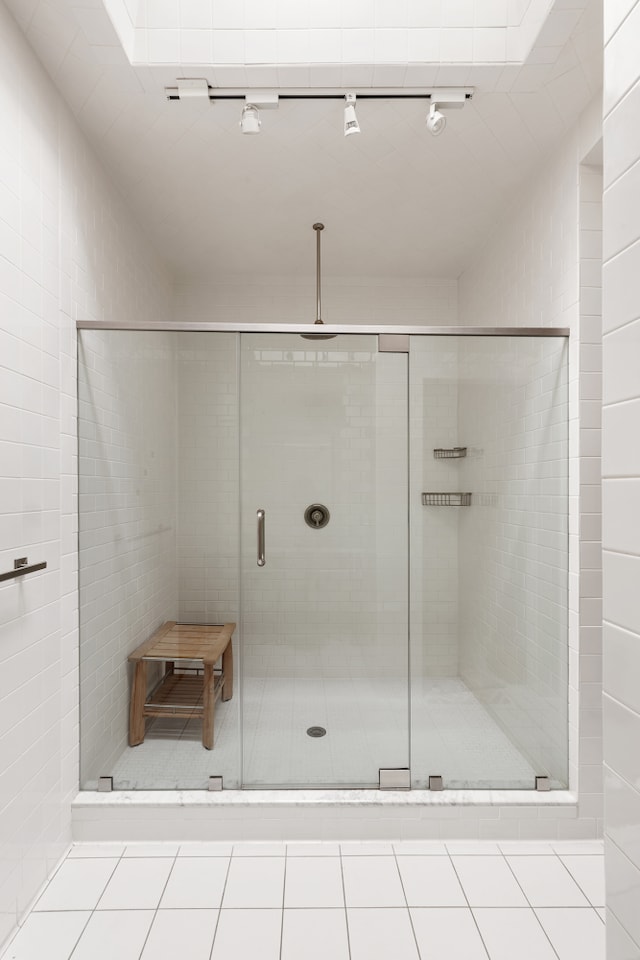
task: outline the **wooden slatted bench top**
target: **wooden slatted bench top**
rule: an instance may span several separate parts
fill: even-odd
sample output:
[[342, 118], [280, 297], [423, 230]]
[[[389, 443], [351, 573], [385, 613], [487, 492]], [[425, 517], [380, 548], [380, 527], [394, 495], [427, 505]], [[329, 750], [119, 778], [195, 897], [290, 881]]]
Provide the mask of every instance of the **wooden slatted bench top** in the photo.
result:
[[169, 621], [159, 628], [152, 636], [129, 655], [128, 660], [133, 663], [143, 660], [197, 660], [210, 665], [215, 664], [227, 647], [235, 629], [235, 623], [229, 623], [213, 625], [187, 624]]

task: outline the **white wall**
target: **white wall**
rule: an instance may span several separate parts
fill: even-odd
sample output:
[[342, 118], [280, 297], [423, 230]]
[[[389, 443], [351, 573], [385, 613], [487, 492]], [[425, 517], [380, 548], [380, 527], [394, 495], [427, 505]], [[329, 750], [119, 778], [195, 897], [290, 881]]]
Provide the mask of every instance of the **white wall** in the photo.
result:
[[[598, 659], [601, 655], [599, 620], [601, 599], [593, 595], [594, 579], [581, 551], [583, 541], [597, 542], [600, 509], [598, 485], [590, 462], [596, 437], [580, 427], [581, 402], [599, 401], [601, 385], [593, 327], [598, 316], [590, 313], [593, 295], [581, 287], [581, 263], [597, 258], [599, 225], [596, 211], [581, 202], [581, 164], [601, 135], [600, 103], [596, 100], [587, 108], [559, 148], [516, 199], [509, 214], [459, 281], [459, 323], [489, 326], [561, 326], [570, 328], [569, 367], [570, 466], [569, 471], [569, 533], [570, 551], [569, 604], [570, 703], [569, 718], [569, 786], [580, 791], [578, 817], [571, 827], [571, 836], [597, 836], [601, 828], [602, 790], [597, 772], [597, 744], [602, 727], [597, 691]], [[583, 653], [595, 659], [586, 664]], [[580, 341], [590, 344], [586, 352]]]
[[12, 569], [14, 557], [48, 561], [47, 571], [0, 585], [0, 756], [0, 942], [9, 934], [70, 840], [70, 802], [78, 786], [76, 470], [75, 457], [75, 321], [78, 317], [112, 319], [162, 316], [168, 290], [158, 266], [98, 163], [3, 4], [0, 2], [0, 102], [4, 128], [0, 148], [0, 501], [0, 570]]
[[640, 685], [640, 508], [640, 288], [638, 281], [640, 266], [640, 62], [637, 55], [640, 38], [640, 2], [615, 3], [609, 0], [605, 4], [605, 39], [603, 285], [603, 457], [604, 635], [604, 730], [607, 911], [607, 960], [623, 960], [640, 956]]
[[[173, 300], [173, 320], [183, 322], [226, 322], [313, 323], [316, 317], [316, 281], [313, 273], [306, 277], [284, 275], [271, 278], [231, 277], [211, 283], [181, 281], [175, 284]], [[453, 279], [366, 277], [340, 277], [322, 276], [322, 317], [325, 323], [364, 323], [449, 325], [457, 322], [457, 281]], [[313, 248], [310, 248], [310, 262], [313, 263]]]
[[[178, 469], [176, 334], [85, 330], [79, 338], [78, 399], [80, 619], [81, 634], [80, 677], [81, 786], [85, 789], [97, 789], [97, 778], [109, 775], [128, 742], [130, 680], [132, 671], [126, 657], [165, 621], [178, 619], [178, 584], [176, 554], [177, 477]], [[150, 686], [158, 680], [151, 671]]]

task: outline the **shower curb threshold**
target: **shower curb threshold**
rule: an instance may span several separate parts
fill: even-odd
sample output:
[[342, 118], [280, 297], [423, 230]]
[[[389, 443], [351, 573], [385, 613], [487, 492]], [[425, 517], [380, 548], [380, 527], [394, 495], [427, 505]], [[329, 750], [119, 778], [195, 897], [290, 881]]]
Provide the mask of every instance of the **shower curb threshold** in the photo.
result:
[[554, 790], [547, 792], [531, 790], [446, 790], [440, 791], [418, 790], [402, 791], [366, 789], [322, 790], [259, 790], [249, 789], [212, 792], [204, 790], [153, 790], [101, 792], [95, 791], [80, 791], [72, 802], [73, 809], [96, 808], [204, 807], [213, 809], [242, 806], [250, 807], [297, 806], [381, 806], [386, 807], [403, 806], [433, 807], [462, 806], [575, 806], [578, 802], [577, 793], [567, 790]]
[[540, 792], [532, 790], [446, 790], [442, 791], [304, 790], [148, 791], [80, 792], [72, 803], [72, 838], [78, 842], [196, 842], [353, 841], [403, 839], [593, 839], [589, 826], [579, 822], [577, 794], [567, 790]]

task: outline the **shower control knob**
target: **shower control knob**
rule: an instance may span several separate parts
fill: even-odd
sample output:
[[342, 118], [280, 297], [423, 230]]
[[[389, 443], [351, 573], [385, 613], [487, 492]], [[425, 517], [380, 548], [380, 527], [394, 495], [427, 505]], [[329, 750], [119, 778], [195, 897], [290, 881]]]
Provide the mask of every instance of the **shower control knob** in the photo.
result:
[[328, 508], [321, 504], [312, 504], [304, 511], [304, 518], [307, 525], [314, 529], [321, 529], [327, 525], [330, 518], [330, 514]]

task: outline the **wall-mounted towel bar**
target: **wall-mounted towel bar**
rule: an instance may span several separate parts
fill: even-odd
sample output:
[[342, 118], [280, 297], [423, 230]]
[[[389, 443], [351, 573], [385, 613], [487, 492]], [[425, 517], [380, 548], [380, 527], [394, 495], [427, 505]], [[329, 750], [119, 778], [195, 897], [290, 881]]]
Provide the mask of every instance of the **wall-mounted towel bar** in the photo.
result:
[[45, 562], [29, 565], [28, 562], [28, 558], [20, 558], [15, 560], [14, 561], [14, 570], [1, 574], [0, 575], [0, 581], [4, 581], [15, 578], [47, 568], [47, 563]]

